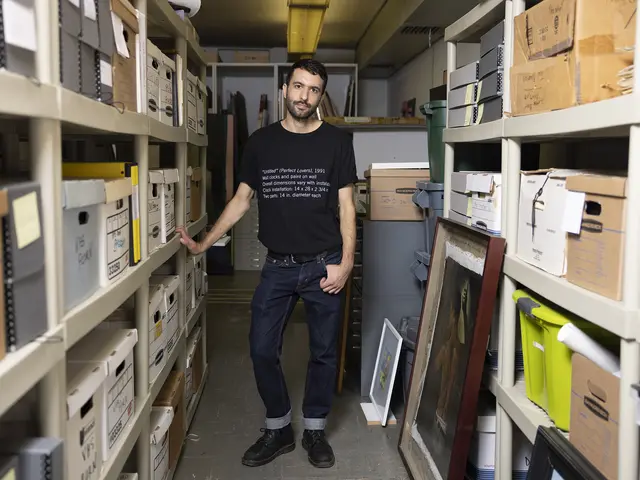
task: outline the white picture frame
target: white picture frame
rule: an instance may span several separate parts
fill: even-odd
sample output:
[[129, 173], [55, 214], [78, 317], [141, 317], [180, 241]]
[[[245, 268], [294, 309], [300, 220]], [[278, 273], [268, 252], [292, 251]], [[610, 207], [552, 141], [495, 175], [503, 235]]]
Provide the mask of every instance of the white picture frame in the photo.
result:
[[385, 318], [376, 360], [373, 377], [370, 388], [369, 396], [371, 403], [379, 418], [381, 426], [386, 426], [389, 414], [390, 404], [403, 341], [400, 334], [389, 320]]

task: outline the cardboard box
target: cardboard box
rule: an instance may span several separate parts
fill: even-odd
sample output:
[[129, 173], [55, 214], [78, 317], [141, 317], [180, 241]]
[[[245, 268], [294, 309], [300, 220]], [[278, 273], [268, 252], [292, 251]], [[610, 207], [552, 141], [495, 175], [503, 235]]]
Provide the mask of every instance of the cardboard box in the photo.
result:
[[188, 166], [186, 170], [185, 198], [186, 203], [185, 204], [186, 209], [185, 216], [185, 221], [188, 223], [197, 220], [191, 216], [191, 193], [192, 189], [191, 187], [191, 183], [193, 172], [192, 167]]
[[162, 52], [151, 41], [147, 40], [146, 79], [147, 111], [147, 115], [159, 121], [161, 116], [160, 111], [160, 70], [162, 63]]
[[424, 169], [367, 169], [365, 173], [368, 195], [367, 216], [371, 220], [420, 221], [424, 219], [424, 210], [414, 204], [412, 197], [417, 188], [416, 185], [417, 181], [429, 180], [429, 171]]
[[470, 194], [465, 194], [453, 191], [451, 192], [450, 209], [462, 215], [469, 217], [471, 216], [472, 204], [472, 198]]
[[[618, 75], [621, 70], [633, 64], [633, 55], [629, 48], [635, 45], [635, 2], [612, 2], [608, 0], [545, 0], [515, 18], [514, 30], [514, 66], [511, 70], [512, 98], [512, 115], [544, 112], [579, 104], [584, 104], [620, 96], [622, 91], [618, 86]], [[540, 59], [546, 59], [542, 64], [524, 66], [530, 63], [535, 64]], [[554, 61], [551, 56], [564, 53]], [[570, 81], [565, 80], [567, 75], [571, 77]]]
[[[518, 226], [517, 256], [524, 261], [557, 276], [564, 276], [566, 272], [566, 264], [567, 238], [563, 225], [563, 219], [567, 197], [566, 182], [568, 176], [584, 173], [577, 170], [562, 170], [548, 169], [521, 173]], [[535, 228], [532, 226], [535, 219]]]
[[170, 356], [177, 343], [180, 330], [178, 311], [178, 289], [180, 282], [180, 277], [177, 275], [152, 275], [150, 278], [150, 285], [161, 285], [163, 289], [163, 300], [164, 322], [163, 329], [166, 340], [166, 357]]
[[130, 223], [129, 198], [132, 194], [132, 178], [105, 179], [105, 202], [100, 205], [99, 213], [100, 217], [100, 238], [99, 236], [101, 286], [107, 286], [121, 277], [128, 271], [130, 255]]
[[627, 200], [626, 202], [627, 177], [589, 174], [572, 176], [567, 179], [566, 187], [573, 202], [573, 212], [567, 211], [566, 215], [574, 217], [576, 221], [567, 220], [578, 228], [570, 228], [568, 238], [567, 280], [581, 287], [618, 301], [622, 299], [622, 279], [624, 260], [624, 250]]
[[159, 75], [160, 79], [160, 102], [161, 122], [171, 126], [177, 126], [175, 107], [176, 64], [176, 62], [165, 54], [161, 54], [162, 62]]
[[89, 180], [67, 180], [62, 182], [64, 273], [64, 311], [68, 311], [92, 295], [100, 286], [100, 255], [97, 256], [100, 233], [99, 208], [105, 201], [105, 190], [104, 179], [91, 179]]
[[185, 83], [185, 87], [187, 90], [187, 106], [186, 110], [187, 116], [187, 127], [197, 133], [197, 94], [198, 90], [197, 83], [197, 78], [187, 70], [187, 80]]
[[164, 200], [162, 186], [164, 182], [164, 176], [160, 170], [150, 170], [148, 173], [148, 200], [147, 204], [148, 214], [148, 250], [149, 254], [164, 243], [166, 243], [166, 238], [162, 236], [162, 227], [163, 219], [161, 210]]
[[202, 333], [201, 328], [198, 324], [193, 330], [187, 341], [187, 352], [185, 374], [185, 397], [187, 406], [189, 407], [193, 395], [197, 392], [201, 382], [203, 370], [202, 359]]
[[149, 285], [149, 300], [148, 321], [149, 343], [148, 351], [149, 377], [149, 385], [153, 384], [166, 363], [167, 354], [166, 349], [166, 338], [164, 328], [167, 313], [164, 298], [164, 288], [162, 284], [158, 285]]
[[150, 461], [151, 480], [165, 480], [169, 472], [169, 429], [174, 417], [174, 413], [172, 407], [157, 407], [153, 406], [151, 410], [150, 426], [151, 426], [150, 442], [151, 446]]
[[604, 370], [580, 354], [574, 353], [572, 357], [572, 385], [570, 427], [569, 438], [570, 442], [580, 452], [609, 480], [618, 480], [618, 433], [620, 390], [620, 379], [614, 375]]
[[205, 84], [199, 79], [197, 79], [197, 107], [196, 111], [197, 115], [197, 133], [202, 135], [206, 134], [206, 127], [207, 105], [207, 92]]
[[270, 63], [270, 50], [237, 50], [219, 49], [218, 54], [221, 62], [228, 63]]
[[68, 478], [75, 479], [99, 479], [103, 461], [102, 452], [103, 428], [102, 419], [104, 412], [104, 384], [107, 374], [106, 364], [95, 365], [91, 364], [72, 363], [67, 366], [67, 393], [66, 406], [67, 414], [65, 446], [66, 463], [68, 470]]
[[121, 103], [127, 110], [136, 112], [138, 103], [137, 90], [137, 46], [139, 27], [136, 11], [127, 0], [112, 0], [111, 4], [116, 50], [112, 57], [113, 77], [113, 96], [114, 103]]
[[67, 353], [68, 363], [75, 363], [90, 364], [94, 366], [101, 366], [106, 369], [106, 378], [104, 382], [103, 398], [105, 410], [102, 416], [102, 458], [104, 463], [108, 462], [119, 440], [125, 432], [135, 413], [135, 408], [134, 348], [137, 342], [138, 338], [136, 329], [123, 329], [103, 330], [97, 329], [88, 334]]
[[175, 467], [179, 458], [183, 442], [185, 437], [186, 426], [185, 411], [186, 413], [185, 398], [185, 377], [182, 372], [172, 371], [169, 375], [158, 395], [154, 403], [155, 406], [172, 407], [174, 415], [169, 430], [169, 470], [173, 470]]
[[198, 304], [203, 295], [203, 274], [202, 276], [204, 265], [204, 254], [200, 254], [196, 255], [189, 255], [193, 262], [194, 266], [194, 296], [195, 302], [193, 306], [195, 308]]
[[194, 167], [192, 171], [190, 182], [190, 211], [192, 221], [196, 221], [200, 219], [202, 215], [201, 201], [202, 169], [199, 167]]
[[471, 221], [472, 225], [495, 234], [501, 233], [501, 174], [482, 174], [480, 175], [474, 175], [475, 189], [472, 193], [471, 204]]
[[185, 318], [189, 319], [191, 312], [195, 305], [194, 288], [194, 269], [195, 267], [192, 259], [187, 255], [186, 261], [185, 272], [185, 310], [186, 314]]
[[176, 185], [179, 180], [179, 174], [177, 169], [164, 169], [162, 171], [164, 176], [163, 191], [164, 202], [162, 208], [162, 215], [164, 220], [162, 233], [165, 238], [167, 238], [175, 232], [176, 225], [175, 204], [175, 195]]

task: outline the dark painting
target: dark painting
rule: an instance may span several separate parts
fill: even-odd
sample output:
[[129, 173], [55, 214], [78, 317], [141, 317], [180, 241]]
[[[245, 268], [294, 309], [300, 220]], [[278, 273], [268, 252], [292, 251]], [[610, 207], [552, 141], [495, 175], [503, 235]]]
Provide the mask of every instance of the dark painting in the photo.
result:
[[417, 428], [436, 465], [443, 478], [447, 478], [449, 469], [469, 357], [473, 336], [482, 283], [482, 276], [468, 269], [449, 257], [445, 261], [444, 277], [430, 355], [421, 399], [416, 418]]

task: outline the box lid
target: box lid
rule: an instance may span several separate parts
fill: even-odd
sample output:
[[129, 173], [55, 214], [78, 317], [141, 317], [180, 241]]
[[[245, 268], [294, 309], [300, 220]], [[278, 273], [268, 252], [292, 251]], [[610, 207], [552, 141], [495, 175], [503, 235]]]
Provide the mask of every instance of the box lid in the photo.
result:
[[160, 184], [164, 183], [164, 176], [162, 170], [149, 170], [148, 175], [149, 183], [154, 184]]
[[131, 177], [125, 177], [127, 178], [111, 179], [104, 180], [105, 190], [105, 202], [110, 203], [131, 196], [133, 190]]
[[164, 177], [164, 183], [168, 184], [171, 183], [178, 183], [179, 179], [179, 176], [178, 169], [166, 169], [162, 170]]
[[625, 198], [626, 196], [627, 176], [596, 174], [580, 174], [572, 176], [567, 179], [566, 188], [573, 191], [581, 192], [598, 195]]
[[136, 329], [115, 329], [111, 330], [93, 330], [72, 348], [68, 353], [68, 361], [79, 363], [104, 363], [107, 367], [107, 375], [114, 373], [116, 369], [122, 362], [133, 350], [137, 342], [138, 338]]
[[106, 196], [105, 183], [103, 179], [87, 179], [85, 180], [64, 180], [62, 183], [62, 205], [63, 209], [69, 209], [85, 207], [105, 203]]
[[147, 56], [153, 57], [156, 61], [157, 59], [158, 64], [162, 62], [162, 55], [163, 55], [160, 49], [154, 44], [151, 41], [147, 39]]
[[67, 411], [68, 419], [72, 418], [86, 403], [96, 392], [103, 383], [107, 375], [107, 367], [105, 363], [94, 364], [70, 363], [67, 367], [68, 388], [67, 389]]
[[151, 315], [160, 308], [160, 304], [164, 301], [164, 286], [161, 284], [157, 284], [155, 285], [149, 285], [149, 315]]
[[172, 371], [162, 387], [153, 405], [177, 408], [176, 407], [184, 397], [185, 378], [183, 372]]
[[176, 70], [176, 61], [165, 54], [161, 52], [162, 64], [167, 68], [173, 71], [174, 73]]
[[197, 77], [189, 71], [187, 70], [186, 74], [188, 82], [191, 82], [195, 87], [197, 84]]
[[169, 407], [159, 407], [155, 406], [151, 408], [151, 413], [150, 424], [151, 428], [150, 441], [152, 445], [156, 445], [161, 442], [170, 427], [173, 420], [174, 414], [173, 408]]

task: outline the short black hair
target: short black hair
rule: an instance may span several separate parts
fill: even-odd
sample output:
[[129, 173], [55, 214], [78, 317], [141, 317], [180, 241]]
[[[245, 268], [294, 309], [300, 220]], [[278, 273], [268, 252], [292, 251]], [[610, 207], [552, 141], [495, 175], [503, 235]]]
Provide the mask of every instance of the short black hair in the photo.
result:
[[328, 78], [327, 72], [325, 66], [320, 62], [316, 60], [312, 59], [302, 59], [295, 62], [291, 67], [286, 77], [286, 85], [289, 87], [293, 73], [297, 69], [302, 69], [314, 75], [319, 75], [323, 82], [323, 94], [326, 89]]

